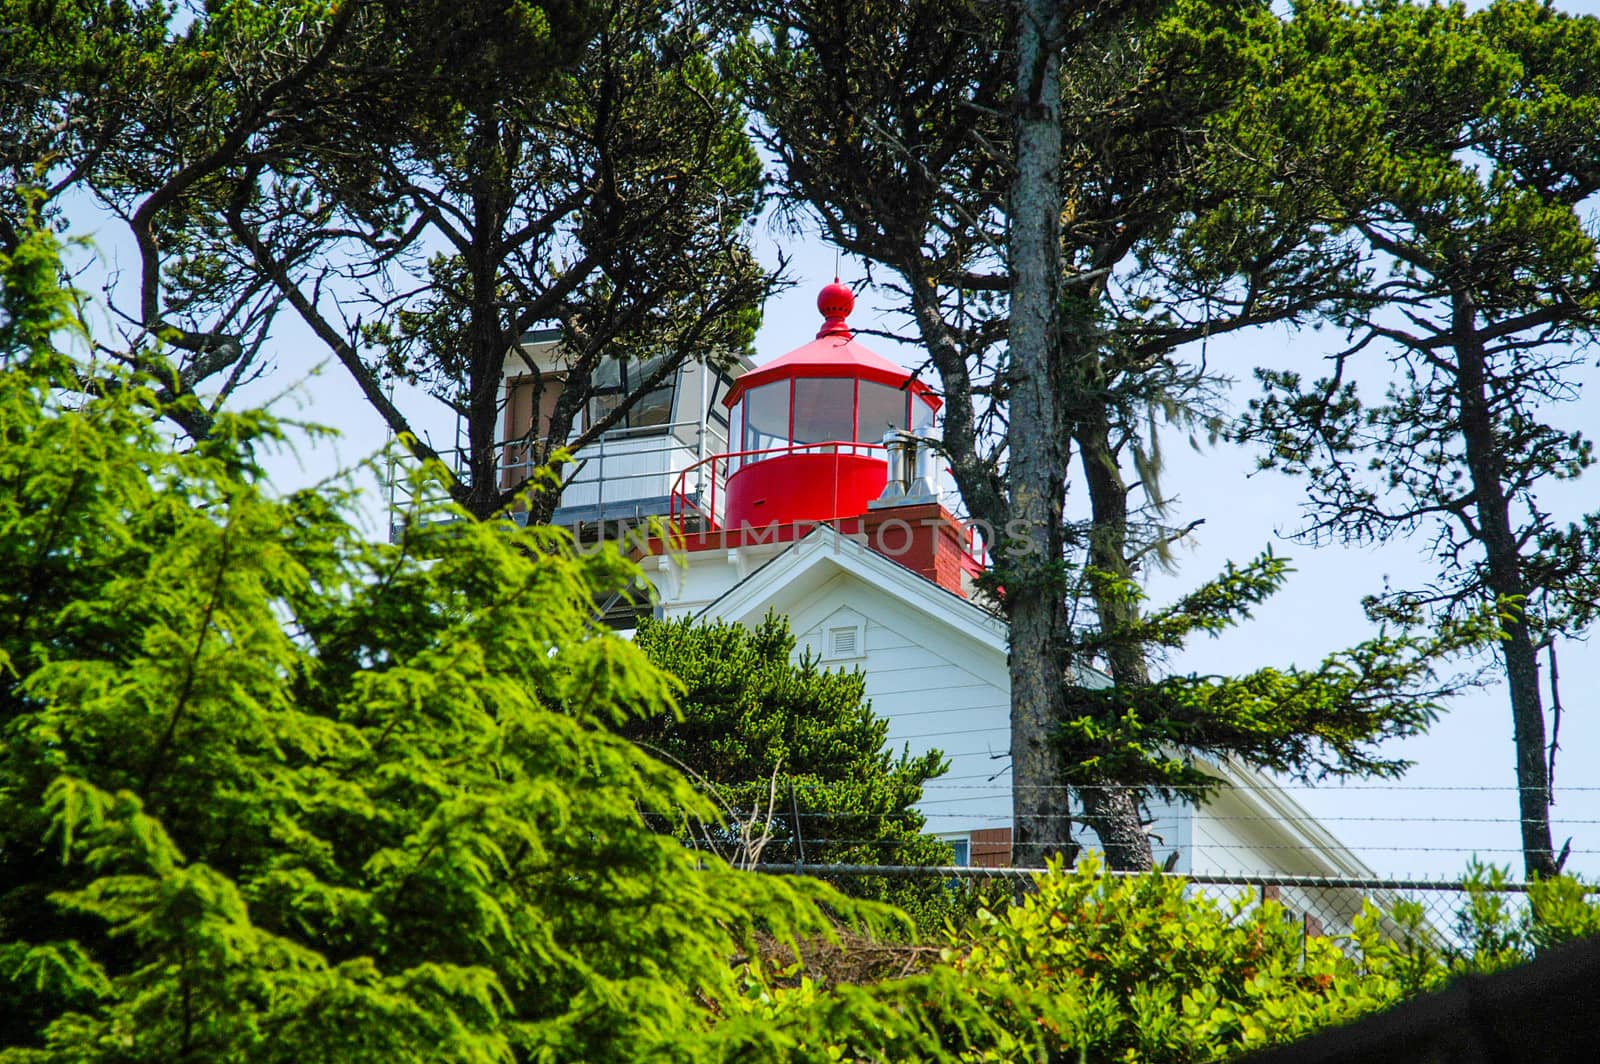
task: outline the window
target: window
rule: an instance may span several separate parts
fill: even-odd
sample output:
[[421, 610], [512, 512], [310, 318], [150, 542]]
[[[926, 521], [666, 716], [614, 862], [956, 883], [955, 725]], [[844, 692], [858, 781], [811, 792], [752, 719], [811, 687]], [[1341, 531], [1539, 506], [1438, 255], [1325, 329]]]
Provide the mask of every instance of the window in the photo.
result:
[[794, 382], [794, 415], [793, 440], [799, 444], [853, 439], [855, 380], [848, 378], [800, 378]]
[[[730, 426], [728, 432], [727, 447], [728, 451], [737, 451], [743, 449], [743, 418], [744, 402], [740, 401], [733, 406], [730, 416]], [[730, 466], [724, 473], [731, 473], [739, 468], [742, 459], [736, 458], [730, 460]]]
[[588, 424], [594, 424], [608, 416], [616, 409], [625, 393], [624, 374], [624, 363], [619, 360], [604, 360], [591, 374], [591, 394], [588, 404]]
[[[536, 452], [527, 440], [542, 442], [548, 434], [555, 407], [564, 389], [564, 376], [557, 374], [545, 374], [540, 377], [522, 376], [508, 380], [504, 420], [504, 439], [508, 442], [501, 454], [501, 488], [509, 489], [522, 484], [531, 471], [531, 464]], [[578, 411], [572, 430], [582, 431], [582, 411]]]
[[911, 405], [913, 418], [912, 423], [912, 430], [920, 434], [925, 430], [931, 427], [935, 418], [935, 410], [923, 397], [916, 397], [912, 399]]
[[[628, 396], [659, 372], [661, 365], [660, 357], [631, 362], [620, 359], [606, 360], [597, 367], [591, 378], [592, 391], [588, 406], [589, 424], [594, 424], [614, 411]], [[626, 415], [613, 428], [636, 428], [663, 427], [670, 424], [677, 371], [667, 373], [662, 385], [638, 397]]]
[[753, 388], [746, 393], [742, 401], [743, 411], [743, 450], [757, 450], [784, 446], [789, 441], [789, 382], [782, 381]]
[[[722, 397], [732, 385], [732, 381], [727, 374], [716, 371], [709, 386], [709, 402], [708, 413], [710, 420], [726, 429], [729, 424], [729, 409], [720, 401]], [[712, 372], [708, 367], [703, 371]]]
[[[565, 387], [565, 373], [546, 373], [537, 378], [525, 375], [510, 379], [507, 384], [504, 424], [504, 439], [518, 440], [531, 435], [535, 439], [543, 439], [548, 435], [550, 422]], [[581, 430], [584, 415], [581, 410], [575, 413], [573, 430]], [[537, 396], [537, 411], [534, 403]]]
[[706, 411], [707, 445], [709, 452], [716, 453], [737, 450], [739, 435], [737, 428], [730, 428], [730, 418], [734, 414], [720, 401], [732, 384], [732, 380], [724, 372], [715, 372], [708, 366], [701, 370], [712, 375], [708, 390], [708, 406]]
[[627, 417], [629, 427], [638, 428], [665, 426], [670, 425], [672, 418], [672, 405], [674, 390], [669, 373], [668, 383], [640, 396]]
[[907, 392], [897, 387], [862, 380], [860, 387], [858, 429], [855, 439], [865, 442], [879, 443], [888, 431], [906, 428]]
[[961, 836], [959, 837], [947, 837], [942, 840], [949, 844], [953, 851], [952, 865], [959, 867], [969, 867], [971, 863], [971, 845], [969, 836]]

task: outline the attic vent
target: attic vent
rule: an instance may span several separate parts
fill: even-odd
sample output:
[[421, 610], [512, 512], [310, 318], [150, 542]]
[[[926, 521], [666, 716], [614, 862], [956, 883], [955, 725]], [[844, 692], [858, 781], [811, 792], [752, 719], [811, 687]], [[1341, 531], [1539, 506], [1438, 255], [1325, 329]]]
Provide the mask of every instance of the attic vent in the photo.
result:
[[859, 630], [856, 626], [831, 628], [828, 634], [828, 656], [834, 658], [855, 657], [859, 655]]

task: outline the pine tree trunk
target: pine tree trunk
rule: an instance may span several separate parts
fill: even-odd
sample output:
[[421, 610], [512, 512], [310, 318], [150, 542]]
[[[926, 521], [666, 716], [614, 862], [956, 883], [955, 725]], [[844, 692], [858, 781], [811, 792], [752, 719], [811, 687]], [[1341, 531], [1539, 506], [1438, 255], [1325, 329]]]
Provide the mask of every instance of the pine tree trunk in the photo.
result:
[[1457, 385], [1463, 442], [1474, 490], [1478, 540], [1484, 545], [1486, 568], [1484, 580], [1502, 615], [1500, 649], [1508, 685], [1513, 721], [1522, 846], [1527, 877], [1556, 875], [1548, 809], [1550, 800], [1545, 728], [1534, 640], [1524, 612], [1528, 590], [1520, 550], [1512, 529], [1510, 507], [1490, 402], [1487, 356], [1477, 330], [1475, 303], [1469, 293], [1457, 292], [1453, 294], [1453, 325]]
[[502, 322], [499, 266], [503, 259], [501, 236], [512, 198], [507, 182], [500, 123], [494, 115], [478, 115], [469, 147], [473, 163], [471, 237], [466, 263], [470, 278], [465, 401], [468, 451], [465, 462], [465, 509], [479, 520], [494, 516], [500, 510], [500, 402], [503, 372], [511, 341]]
[[1053, 733], [1063, 714], [1068, 634], [1060, 567], [1062, 510], [1069, 445], [1055, 384], [1060, 346], [1061, 261], [1059, 218], [1061, 200], [1060, 59], [1062, 12], [1055, 0], [1021, 0], [1017, 16], [1016, 172], [1010, 192], [1009, 264], [1012, 284], [1009, 333], [1009, 451], [1006, 478], [1019, 536], [1008, 536], [1010, 549], [1002, 559], [1006, 607], [1010, 623], [1011, 735], [1013, 806], [1013, 861], [1020, 866], [1039, 867], [1050, 854], [1070, 849], [1069, 809]]
[[[1110, 441], [1110, 426], [1104, 403], [1096, 396], [1089, 396], [1075, 432], [1092, 508], [1092, 522], [1088, 560], [1091, 568], [1109, 574], [1114, 580], [1131, 581], [1135, 575], [1126, 555], [1128, 520], [1127, 489]], [[1100, 838], [1110, 869], [1148, 872], [1154, 864], [1150, 838], [1142, 825], [1135, 793], [1115, 786], [1117, 781], [1108, 779], [1082, 792], [1086, 820]], [[1108, 652], [1110, 675], [1118, 689], [1149, 685], [1150, 677], [1144, 646], [1134, 642], [1113, 640]], [[1123, 596], [1115, 594], [1105, 579], [1091, 579], [1090, 585], [1102, 631], [1114, 632], [1137, 619], [1138, 606]]]

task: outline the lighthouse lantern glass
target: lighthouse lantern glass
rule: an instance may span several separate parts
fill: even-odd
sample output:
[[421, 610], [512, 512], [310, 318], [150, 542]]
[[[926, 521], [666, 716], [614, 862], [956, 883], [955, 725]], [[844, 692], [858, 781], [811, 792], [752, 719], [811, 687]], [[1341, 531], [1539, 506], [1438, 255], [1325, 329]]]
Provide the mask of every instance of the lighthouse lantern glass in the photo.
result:
[[789, 381], [780, 381], [750, 389], [743, 400], [744, 417], [743, 450], [759, 450], [785, 446], [789, 441], [790, 387]]
[[852, 378], [799, 378], [794, 383], [793, 443], [800, 445], [852, 439], [856, 381]]
[[887, 431], [905, 429], [908, 393], [901, 388], [870, 381], [861, 381], [860, 386], [858, 428], [855, 438], [860, 441], [879, 443]]

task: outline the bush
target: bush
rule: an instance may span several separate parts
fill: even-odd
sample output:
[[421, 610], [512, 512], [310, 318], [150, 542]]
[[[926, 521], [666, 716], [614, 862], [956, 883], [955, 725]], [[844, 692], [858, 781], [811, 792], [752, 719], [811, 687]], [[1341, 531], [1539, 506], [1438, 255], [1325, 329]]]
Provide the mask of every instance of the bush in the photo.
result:
[[[892, 754], [886, 747], [887, 721], [874, 715], [864, 696], [865, 680], [861, 672], [823, 671], [812, 657], [794, 661], [796, 642], [786, 619], [770, 616], [752, 631], [736, 624], [644, 620], [634, 641], [651, 661], [683, 682], [678, 711], [628, 719], [619, 729], [650, 752], [686, 768], [724, 808], [728, 821], [721, 830], [698, 832], [701, 843], [748, 858], [757, 839], [762, 863], [805, 863], [943, 865], [954, 860], [950, 845], [924, 834], [925, 819], [916, 808], [926, 782], [948, 768], [940, 752]], [[937, 883], [854, 876], [837, 878], [834, 885], [853, 895], [891, 902], [911, 912], [928, 934], [937, 933], [947, 917], [963, 916], [962, 898]]]
[[1518, 919], [1491, 903], [1493, 878], [1483, 874], [1465, 915], [1478, 930], [1475, 947], [1449, 946], [1413, 903], [1386, 914], [1368, 906], [1347, 939], [1307, 936], [1278, 903], [1222, 905], [1191, 893], [1179, 877], [1106, 875], [1091, 861], [1071, 870], [1041, 875], [1020, 902], [981, 913], [974, 926], [951, 934], [940, 965], [910, 978], [859, 985], [818, 985], [799, 967], [784, 972], [752, 967], [743, 1008], [766, 1028], [729, 1028], [726, 1051], [736, 1059], [873, 1061], [918, 1060], [961, 1061], [1055, 1060], [1165, 1064], [1227, 1060], [1392, 1006], [1468, 972], [1491, 970], [1528, 957], [1533, 949], [1600, 929], [1600, 913], [1573, 880], [1555, 880], [1533, 886], [1530, 913]]

